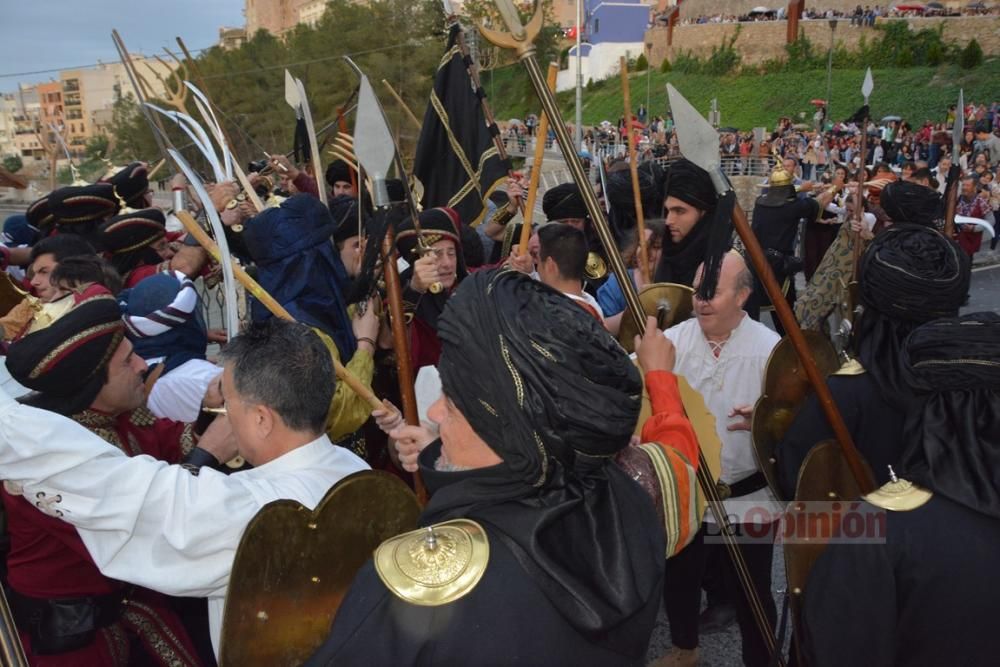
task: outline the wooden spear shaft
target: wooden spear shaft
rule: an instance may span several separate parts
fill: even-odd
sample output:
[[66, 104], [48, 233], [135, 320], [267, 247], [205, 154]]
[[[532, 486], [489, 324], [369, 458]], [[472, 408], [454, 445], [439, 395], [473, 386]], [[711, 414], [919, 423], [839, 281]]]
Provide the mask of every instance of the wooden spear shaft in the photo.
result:
[[[232, 262], [234, 277], [275, 316], [288, 321], [295, 321], [289, 312], [265, 290], [238, 264]], [[336, 375], [343, 382], [374, 409], [381, 409], [385, 407], [374, 394], [372, 390], [346, 369], [340, 361], [333, 359]], [[214, 240], [205, 232], [188, 211], [175, 211], [176, 216], [188, 231], [217, 262], [223, 261], [218, 247]]]
[[[527, 197], [523, 212], [523, 221], [517, 254], [523, 254], [527, 252], [527, 247], [530, 239], [535, 205], [537, 197], [540, 175], [544, 157], [545, 143], [548, 132], [549, 118], [543, 110], [540, 116], [536, 137], [536, 141]], [[550, 91], [555, 92], [558, 69], [558, 63], [550, 63], [547, 74], [547, 85]]]
[[[402, 300], [402, 293], [396, 260], [394, 233], [390, 225], [383, 243], [382, 256], [391, 327], [393, 336], [398, 377], [403, 413], [406, 423], [412, 426], [419, 426], [420, 422], [415, 393], [415, 377], [409, 350], [409, 344]], [[413, 475], [415, 491], [420, 506], [426, 505], [428, 496], [419, 471], [415, 471]]]
[[640, 189], [638, 177], [638, 158], [632, 131], [632, 117], [630, 93], [630, 85], [628, 74], [627, 60], [623, 55], [620, 59], [620, 68], [624, 101], [626, 140], [628, 148], [630, 171], [636, 219], [636, 226], [639, 245], [639, 266], [644, 284], [650, 284], [650, 272], [648, 264], [647, 246], [646, 242], [644, 216], [641, 200]]
[[[866, 167], [868, 118], [866, 114], [863, 123], [863, 128], [860, 146], [861, 161], [858, 176], [858, 189], [855, 199], [854, 217], [860, 225], [864, 215], [864, 186], [867, 175]], [[862, 243], [861, 229], [852, 235], [854, 243], [853, 254], [852, 282], [856, 282]], [[852, 303], [852, 307], [858, 305]]]
[[825, 379], [820, 373], [811, 354], [803, 333], [785, 297], [760, 244], [751, 228], [745, 212], [738, 203], [733, 208], [732, 219], [736, 231], [742, 240], [754, 270], [771, 300], [774, 309], [796, 352], [836, 438], [841, 446], [846, 460], [862, 493], [867, 494], [876, 488], [870, 472], [864, 464], [833, 398]]
[[420, 132], [422, 128], [422, 124], [402, 98], [386, 79], [382, 79], [382, 82], [393, 98], [404, 112], [407, 117], [414, 125], [418, 132]]

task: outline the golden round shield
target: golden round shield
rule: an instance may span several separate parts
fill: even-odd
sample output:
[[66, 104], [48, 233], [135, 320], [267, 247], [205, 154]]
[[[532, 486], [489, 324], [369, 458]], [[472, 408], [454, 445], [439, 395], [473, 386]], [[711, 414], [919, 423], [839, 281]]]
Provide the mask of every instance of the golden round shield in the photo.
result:
[[248, 525], [234, 559], [225, 608], [219, 663], [222, 667], [272, 667], [302, 664], [317, 650], [327, 636], [337, 610], [358, 571], [383, 541], [416, 528], [420, 509], [414, 494], [399, 478], [382, 471], [363, 471], [341, 479], [312, 511], [289, 499], [266, 504]]
[[11, 275], [5, 271], [0, 271], [0, 316], [3, 316], [10, 312], [13, 308], [24, 300], [29, 293], [15, 283]]
[[[645, 314], [657, 318], [658, 328], [665, 329], [690, 317], [693, 309], [693, 289], [685, 285], [670, 283], [651, 283], [639, 291], [639, 300]], [[626, 310], [622, 317], [618, 337], [618, 341], [627, 352], [632, 353], [634, 349], [634, 337], [639, 333], [631, 314]]]
[[[755, 455], [769, 486], [778, 498], [784, 499], [779, 486], [775, 466], [775, 449], [786, 433], [806, 397], [813, 392], [804, 368], [790, 339], [785, 336], [772, 351], [766, 367], [763, 392], [755, 406], [752, 419], [751, 432]], [[839, 369], [839, 360], [835, 350], [827, 338], [815, 331], [803, 331], [809, 351], [815, 361], [821, 376], [825, 377]]]

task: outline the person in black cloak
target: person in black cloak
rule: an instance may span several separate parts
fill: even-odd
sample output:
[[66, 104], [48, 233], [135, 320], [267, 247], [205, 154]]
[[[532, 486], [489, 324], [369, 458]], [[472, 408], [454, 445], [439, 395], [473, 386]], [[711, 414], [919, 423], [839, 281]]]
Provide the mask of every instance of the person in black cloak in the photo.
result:
[[593, 318], [556, 291], [514, 270], [485, 270], [469, 275], [450, 299], [438, 323], [442, 349], [439, 367], [444, 393], [428, 413], [440, 426], [440, 439], [423, 449], [417, 463], [432, 497], [419, 520], [422, 529], [387, 540], [360, 571], [339, 610], [327, 641], [307, 664], [444, 665], [471, 664], [642, 665], [659, 606], [666, 540], [649, 497], [611, 458], [628, 445], [641, 405], [641, 375], [614, 339]]
[[996, 620], [1000, 612], [1000, 571], [996, 566], [996, 554], [1000, 552], [1000, 338], [1000, 316], [994, 313], [978, 313], [930, 322], [912, 331], [902, 351], [900, 366], [911, 405], [903, 430], [907, 447], [899, 459], [899, 479], [866, 496], [852, 523], [883, 527], [884, 533], [864, 536], [884, 539], [862, 543], [843, 541], [829, 545], [813, 567], [805, 591], [802, 619], [806, 662], [817, 667], [905, 665], [909, 667], [994, 664], [1000, 651]]
[[[888, 465], [896, 465], [906, 441], [901, 432], [906, 410], [905, 380], [902, 373], [900, 351], [904, 339], [917, 326], [933, 319], [956, 316], [967, 294], [971, 276], [970, 261], [956, 244], [929, 227], [898, 223], [876, 236], [861, 259], [858, 271], [862, 312], [855, 328], [856, 364], [849, 364], [827, 379], [827, 385], [855, 443], [870, 465], [878, 483], [888, 481]], [[792, 497], [801, 464], [813, 446], [834, 436], [814, 394], [807, 398], [776, 450], [779, 482], [786, 498]]]

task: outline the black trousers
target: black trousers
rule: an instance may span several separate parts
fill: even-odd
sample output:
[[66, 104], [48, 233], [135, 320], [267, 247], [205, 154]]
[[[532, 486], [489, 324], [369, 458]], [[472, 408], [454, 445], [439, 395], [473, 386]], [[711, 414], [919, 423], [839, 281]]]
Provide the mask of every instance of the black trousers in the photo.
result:
[[[670, 627], [673, 645], [684, 650], [698, 647], [698, 622], [701, 600], [701, 587], [706, 565], [713, 554], [721, 552], [722, 570], [728, 597], [734, 602], [742, 640], [742, 658], [746, 667], [766, 667], [770, 660], [770, 653], [755, 620], [726, 546], [720, 540], [718, 526], [704, 522], [691, 544], [680, 553], [667, 561], [664, 589], [664, 604]], [[751, 581], [773, 631], [776, 624], [776, 608], [771, 592], [774, 529], [758, 526], [749, 531], [747, 526], [737, 524], [733, 527], [741, 538], [738, 545]]]

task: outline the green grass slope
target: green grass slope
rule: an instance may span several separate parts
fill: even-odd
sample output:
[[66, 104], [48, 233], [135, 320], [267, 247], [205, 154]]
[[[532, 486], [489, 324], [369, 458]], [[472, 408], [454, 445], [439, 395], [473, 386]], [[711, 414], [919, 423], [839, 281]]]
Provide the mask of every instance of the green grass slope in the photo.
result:
[[[631, 97], [635, 107], [646, 102], [648, 85], [650, 115], [662, 114], [667, 110], [666, 83], [670, 82], [701, 111], [707, 115], [712, 97], [718, 100], [722, 125], [746, 129], [758, 126], [773, 127], [778, 117], [789, 116], [796, 122], [809, 122], [815, 109], [808, 101], [815, 98], [825, 98], [827, 87], [826, 70], [766, 74], [742, 74], [718, 77], [654, 71], [631, 75]], [[873, 118], [899, 114], [916, 126], [926, 120], [943, 121], [947, 106], [957, 100], [959, 89], [964, 88], [965, 100], [989, 103], [1000, 97], [1000, 59], [993, 58], [974, 70], [963, 70], [955, 65], [898, 69], [872, 69], [875, 86], [870, 102]], [[482, 73], [482, 81], [497, 119], [522, 118], [528, 113], [539, 109], [522, 67], [517, 65]], [[584, 90], [583, 123], [592, 125], [604, 120], [615, 122], [623, 112], [620, 78], [615, 76]], [[834, 70], [832, 75], [831, 114], [836, 121], [850, 116], [862, 103], [861, 87], [864, 70]], [[571, 123], [574, 115], [574, 92], [569, 91], [558, 95], [564, 118]]]

